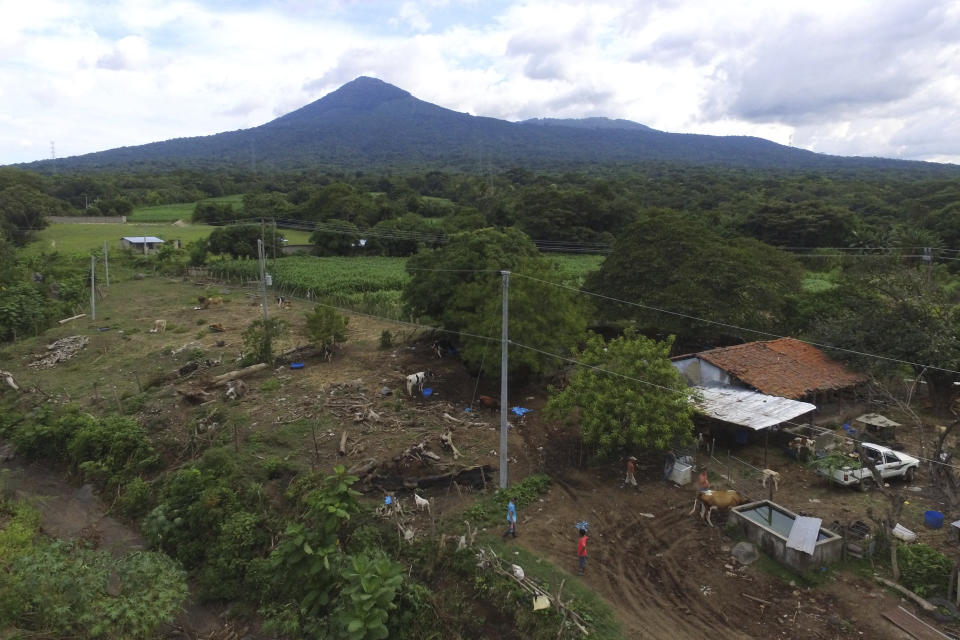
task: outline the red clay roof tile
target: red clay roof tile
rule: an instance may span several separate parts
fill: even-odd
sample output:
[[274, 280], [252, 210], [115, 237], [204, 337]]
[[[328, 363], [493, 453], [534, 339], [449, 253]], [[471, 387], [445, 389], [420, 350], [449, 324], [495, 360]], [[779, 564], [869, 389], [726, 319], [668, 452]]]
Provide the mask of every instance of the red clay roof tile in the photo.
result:
[[794, 399], [798, 399], [815, 392], [841, 389], [857, 385], [865, 380], [865, 376], [848, 370], [840, 363], [829, 358], [816, 347], [792, 338], [781, 338], [776, 340], [753, 342], [701, 352], [696, 356], [722, 369], [746, 384], [765, 394]]

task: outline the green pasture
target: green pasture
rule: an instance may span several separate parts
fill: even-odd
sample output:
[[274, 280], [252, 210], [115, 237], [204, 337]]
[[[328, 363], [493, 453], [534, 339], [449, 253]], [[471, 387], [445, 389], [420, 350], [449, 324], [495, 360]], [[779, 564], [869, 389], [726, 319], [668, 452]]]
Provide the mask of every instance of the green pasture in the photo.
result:
[[[208, 236], [215, 227], [207, 225], [192, 225], [176, 226], [172, 224], [52, 224], [36, 234], [36, 238], [23, 250], [28, 254], [58, 252], [64, 254], [88, 254], [95, 249], [101, 249], [106, 241], [110, 251], [122, 251], [121, 236], [156, 236], [167, 242], [180, 238], [182, 246]], [[305, 231], [283, 230], [283, 234], [291, 244], [309, 244], [310, 233]]]
[[[152, 206], [144, 206], [135, 208], [131, 214], [127, 216], [128, 222], [141, 223], [156, 223], [173, 222], [180, 220], [188, 222], [192, 219], [192, 215], [197, 202], [180, 203]], [[243, 210], [243, 194], [232, 195], [205, 199], [198, 202], [212, 202], [224, 204], [232, 204], [237, 211]]]

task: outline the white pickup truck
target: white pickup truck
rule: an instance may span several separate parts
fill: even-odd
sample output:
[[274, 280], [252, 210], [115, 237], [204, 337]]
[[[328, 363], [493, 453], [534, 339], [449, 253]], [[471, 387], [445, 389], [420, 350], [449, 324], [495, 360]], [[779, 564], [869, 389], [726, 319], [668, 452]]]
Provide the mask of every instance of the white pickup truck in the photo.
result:
[[[918, 459], [902, 452], [893, 450], [887, 447], [871, 443], [862, 443], [860, 446], [861, 456], [868, 456], [874, 463], [883, 479], [901, 477], [908, 482], [912, 481], [919, 463]], [[871, 472], [866, 463], [851, 461], [851, 465], [831, 470], [820, 469], [819, 473], [832, 481], [845, 486], [860, 485], [864, 490], [867, 486], [864, 481], [869, 482], [873, 480]]]

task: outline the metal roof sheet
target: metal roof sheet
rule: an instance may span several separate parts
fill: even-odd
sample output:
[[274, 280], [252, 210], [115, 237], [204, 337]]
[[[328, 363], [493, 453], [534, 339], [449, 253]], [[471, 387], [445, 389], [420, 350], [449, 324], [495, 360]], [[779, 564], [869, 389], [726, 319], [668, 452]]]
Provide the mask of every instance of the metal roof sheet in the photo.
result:
[[879, 414], [872, 413], [870, 414], [865, 414], [858, 417], [855, 420], [862, 423], [882, 428], [889, 428], [901, 426], [900, 424], [885, 417]]
[[157, 237], [151, 236], [142, 236], [140, 237], [123, 237], [122, 239], [127, 241], [131, 243], [163, 243], [165, 241]]
[[694, 388], [700, 397], [695, 403], [705, 413], [711, 417], [755, 430], [761, 430], [801, 416], [817, 409], [814, 404], [764, 394], [752, 390], [733, 387], [710, 387], [698, 386]]
[[789, 534], [786, 546], [811, 555], [813, 554], [822, 523], [820, 518], [797, 516]]

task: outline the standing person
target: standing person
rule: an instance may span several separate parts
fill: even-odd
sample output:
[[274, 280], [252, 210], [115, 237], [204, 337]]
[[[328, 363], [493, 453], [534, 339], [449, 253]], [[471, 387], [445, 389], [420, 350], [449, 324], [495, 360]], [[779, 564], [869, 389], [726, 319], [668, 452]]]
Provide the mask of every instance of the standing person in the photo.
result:
[[517, 517], [515, 505], [512, 497], [510, 497], [507, 509], [507, 516], [506, 514], [508, 528], [504, 533], [502, 537], [505, 538], [509, 535], [516, 539], [516, 523]]
[[580, 537], [578, 541], [577, 551], [578, 559], [578, 575], [582, 576], [584, 574], [587, 558], [587, 544], [588, 538], [586, 529], [580, 528], [579, 533]]
[[664, 481], [669, 483], [671, 474], [673, 470], [674, 465], [676, 461], [676, 453], [671, 448], [667, 454], [664, 466]]
[[635, 487], [639, 492], [639, 488], [635, 477], [636, 457], [630, 456], [627, 460], [626, 469], [626, 473], [624, 481], [619, 488], [623, 488], [628, 485]]

